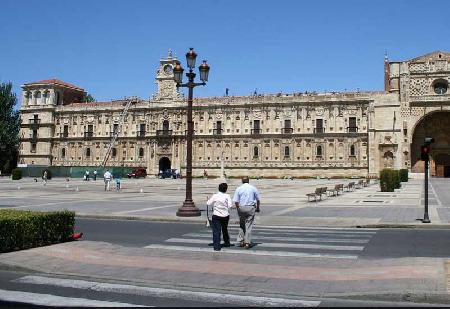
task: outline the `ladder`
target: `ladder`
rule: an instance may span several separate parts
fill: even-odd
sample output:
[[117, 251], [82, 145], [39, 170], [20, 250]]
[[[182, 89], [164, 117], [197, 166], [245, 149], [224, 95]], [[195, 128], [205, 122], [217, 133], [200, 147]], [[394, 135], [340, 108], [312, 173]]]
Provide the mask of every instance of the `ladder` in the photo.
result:
[[136, 103], [139, 99], [137, 97], [133, 97], [128, 99], [125, 107], [120, 116], [118, 125], [116, 130], [113, 129], [113, 135], [106, 153], [101, 165], [102, 168], [106, 168], [105, 167], [110, 155], [116, 140], [121, 130], [122, 125], [126, 116], [128, 112], [128, 110], [132, 103]]

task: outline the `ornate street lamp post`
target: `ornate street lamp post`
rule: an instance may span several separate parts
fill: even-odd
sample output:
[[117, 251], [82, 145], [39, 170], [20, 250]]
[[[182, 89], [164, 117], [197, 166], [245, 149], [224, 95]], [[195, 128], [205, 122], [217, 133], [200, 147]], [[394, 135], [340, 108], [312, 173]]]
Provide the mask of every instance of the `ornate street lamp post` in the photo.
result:
[[204, 86], [208, 80], [208, 76], [210, 68], [204, 59], [203, 63], [199, 66], [199, 70], [201, 83], [195, 83], [194, 79], [197, 75], [192, 71], [195, 67], [195, 63], [197, 56], [192, 47], [186, 54], [187, 65], [190, 71], [186, 75], [188, 78], [188, 82], [183, 84], [182, 79], [184, 70], [178, 61], [173, 69], [174, 79], [177, 84], [177, 87], [184, 87], [188, 88], [187, 124], [186, 148], [186, 195], [184, 203], [178, 210], [176, 214], [178, 216], [187, 217], [196, 216], [200, 216], [200, 210], [195, 205], [192, 198], [192, 140], [194, 131], [193, 128], [192, 114], [193, 94], [193, 88], [197, 86]]

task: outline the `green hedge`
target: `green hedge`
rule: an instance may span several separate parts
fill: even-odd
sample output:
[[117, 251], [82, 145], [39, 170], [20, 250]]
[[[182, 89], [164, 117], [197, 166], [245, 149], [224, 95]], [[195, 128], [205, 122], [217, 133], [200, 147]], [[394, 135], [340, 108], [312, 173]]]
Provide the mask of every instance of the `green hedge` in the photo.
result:
[[408, 182], [408, 169], [400, 169], [399, 172], [401, 182]]
[[380, 187], [382, 192], [394, 192], [394, 189], [398, 189], [401, 187], [400, 174], [398, 170], [388, 169], [383, 169], [380, 173]]
[[74, 233], [75, 213], [70, 211], [42, 212], [11, 210], [0, 210], [0, 252], [5, 252], [35, 247], [61, 242], [68, 241]]
[[21, 170], [16, 168], [17, 169], [12, 170], [12, 180], [20, 180], [22, 177], [22, 172]]

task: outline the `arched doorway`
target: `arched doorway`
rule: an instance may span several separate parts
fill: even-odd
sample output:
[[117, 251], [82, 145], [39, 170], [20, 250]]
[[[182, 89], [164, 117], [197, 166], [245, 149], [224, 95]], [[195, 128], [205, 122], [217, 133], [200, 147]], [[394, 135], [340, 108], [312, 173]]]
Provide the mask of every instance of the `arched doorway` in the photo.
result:
[[171, 162], [169, 158], [167, 157], [161, 157], [159, 161], [159, 171], [163, 172], [169, 169], [171, 169]]
[[446, 177], [450, 177], [450, 135], [447, 133], [450, 132], [450, 112], [439, 112], [441, 111], [429, 114], [419, 121], [414, 130], [411, 146], [411, 162], [412, 172], [419, 173], [423, 173], [424, 169], [424, 162], [420, 160], [420, 146], [423, 145], [425, 137], [434, 137], [436, 142], [431, 145], [430, 162], [430, 176]]

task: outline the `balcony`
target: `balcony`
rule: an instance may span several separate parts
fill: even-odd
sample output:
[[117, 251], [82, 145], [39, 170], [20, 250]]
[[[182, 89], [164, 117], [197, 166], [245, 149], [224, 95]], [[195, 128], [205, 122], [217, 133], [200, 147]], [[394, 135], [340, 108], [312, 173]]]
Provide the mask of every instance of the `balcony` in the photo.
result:
[[147, 131], [137, 131], [136, 134], [137, 137], [140, 138], [145, 138], [146, 132]]
[[292, 134], [293, 132], [293, 128], [282, 128], [281, 131], [282, 134]]
[[358, 127], [347, 127], [347, 133], [357, 133], [358, 131]]
[[254, 135], [258, 135], [262, 133], [262, 129], [258, 128], [254, 128], [256, 129], [251, 129], [251, 134]]
[[321, 127], [316, 127], [318, 128], [314, 128], [314, 133], [318, 134], [322, 134], [325, 133], [325, 128]]
[[172, 134], [172, 130], [157, 130], [156, 132], [156, 136], [171, 136]]
[[85, 140], [89, 140], [93, 138], [93, 132], [91, 131], [88, 131], [84, 132], [84, 138]]
[[29, 119], [29, 125], [33, 126], [31, 127], [36, 127], [40, 125], [41, 121], [41, 119], [33, 118], [35, 119]]
[[222, 135], [223, 130], [221, 129], [213, 129], [213, 135]]

